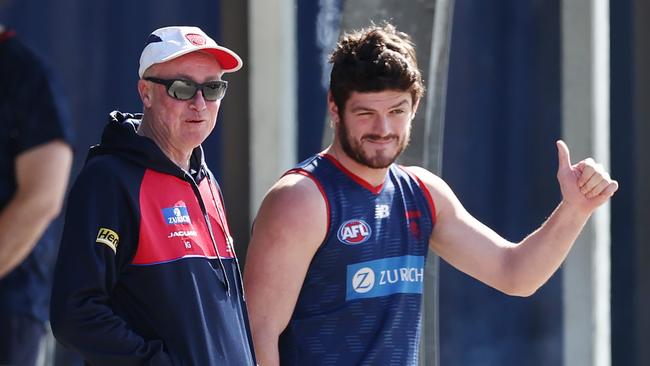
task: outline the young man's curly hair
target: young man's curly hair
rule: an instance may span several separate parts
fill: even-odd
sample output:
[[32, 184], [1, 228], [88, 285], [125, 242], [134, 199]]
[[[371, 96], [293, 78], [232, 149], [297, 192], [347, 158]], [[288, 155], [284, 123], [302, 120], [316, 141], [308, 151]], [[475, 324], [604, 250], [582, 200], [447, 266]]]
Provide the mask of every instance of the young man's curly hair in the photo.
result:
[[410, 37], [406, 34], [398, 31], [393, 25], [386, 23], [380, 26], [375, 25], [358, 31], [344, 34], [339, 41], [329, 60], [333, 65], [330, 80], [330, 90], [334, 102], [342, 115], [346, 101], [352, 92], [375, 92], [387, 90], [411, 91], [413, 105], [424, 95], [424, 87], [420, 70], [418, 69], [415, 49]]

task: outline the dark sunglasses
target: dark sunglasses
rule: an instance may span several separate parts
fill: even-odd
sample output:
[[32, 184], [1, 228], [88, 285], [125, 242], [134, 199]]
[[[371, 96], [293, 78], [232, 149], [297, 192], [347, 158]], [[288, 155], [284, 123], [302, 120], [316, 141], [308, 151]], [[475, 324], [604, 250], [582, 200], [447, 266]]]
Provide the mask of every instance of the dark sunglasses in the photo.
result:
[[210, 81], [200, 84], [189, 80], [177, 79], [163, 79], [152, 77], [146, 77], [143, 79], [149, 81], [166, 86], [165, 87], [169, 96], [175, 99], [185, 101], [192, 99], [196, 94], [198, 90], [201, 90], [204, 99], [210, 101], [216, 101], [222, 99], [225, 95], [228, 85], [227, 81], [221, 80]]

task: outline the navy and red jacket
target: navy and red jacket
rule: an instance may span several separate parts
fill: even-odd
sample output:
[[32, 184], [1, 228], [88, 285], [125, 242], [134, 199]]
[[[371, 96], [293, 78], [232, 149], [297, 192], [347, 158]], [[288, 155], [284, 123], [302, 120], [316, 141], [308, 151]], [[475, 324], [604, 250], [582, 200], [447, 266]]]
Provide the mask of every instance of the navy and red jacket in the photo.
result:
[[99, 145], [92, 147], [85, 165], [70, 192], [62, 241], [55, 273], [51, 307], [51, 323], [55, 335], [62, 343], [79, 352], [93, 365], [255, 365], [239, 267], [225, 217], [221, 194], [204, 161], [201, 147], [195, 149], [191, 158], [191, 172], [186, 172], [169, 160], [152, 140], [135, 134], [142, 116], [113, 112]]

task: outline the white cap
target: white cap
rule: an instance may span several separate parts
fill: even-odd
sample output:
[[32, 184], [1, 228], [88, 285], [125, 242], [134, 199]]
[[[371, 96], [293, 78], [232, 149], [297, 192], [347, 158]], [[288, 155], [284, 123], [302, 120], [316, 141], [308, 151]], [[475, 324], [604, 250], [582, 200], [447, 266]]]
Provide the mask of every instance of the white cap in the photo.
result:
[[142, 77], [146, 69], [155, 64], [165, 62], [181, 56], [191, 52], [202, 50], [210, 53], [214, 56], [221, 66], [223, 72], [233, 72], [238, 70], [242, 67], [243, 63], [240, 57], [230, 49], [220, 46], [211, 38], [198, 27], [182, 26], [172, 26], [158, 29], [150, 34], [140, 58], [139, 76]]

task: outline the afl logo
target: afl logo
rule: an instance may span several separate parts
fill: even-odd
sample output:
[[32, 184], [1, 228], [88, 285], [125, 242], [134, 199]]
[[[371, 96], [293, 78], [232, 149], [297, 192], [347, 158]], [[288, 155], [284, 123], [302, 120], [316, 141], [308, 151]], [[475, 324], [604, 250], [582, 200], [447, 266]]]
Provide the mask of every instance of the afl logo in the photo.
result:
[[345, 222], [341, 225], [337, 233], [338, 239], [342, 242], [349, 245], [355, 245], [360, 244], [368, 240], [371, 235], [371, 228], [365, 221], [361, 220], [353, 219]]

